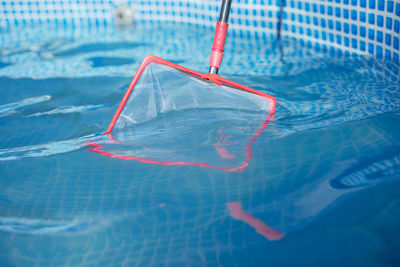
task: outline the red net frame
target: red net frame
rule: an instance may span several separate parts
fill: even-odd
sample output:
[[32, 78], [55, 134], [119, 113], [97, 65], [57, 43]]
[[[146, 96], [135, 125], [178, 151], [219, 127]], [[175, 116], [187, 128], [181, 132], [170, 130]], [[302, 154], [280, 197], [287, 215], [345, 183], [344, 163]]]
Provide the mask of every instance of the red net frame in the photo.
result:
[[146, 163], [156, 164], [169, 166], [184, 165], [191, 165], [210, 168], [214, 168], [229, 171], [242, 171], [247, 167], [251, 157], [251, 147], [255, 139], [258, 137], [268, 124], [275, 112], [276, 106], [276, 98], [265, 93], [226, 79], [216, 74], [206, 74], [195, 71], [157, 57], [152, 55], [148, 55], [144, 59], [141, 64], [125, 94], [107, 129], [103, 135], [107, 135], [110, 141], [118, 143], [113, 137], [111, 133], [118, 119], [134, 88], [145, 68], [151, 63], [156, 63], [171, 67], [206, 81], [210, 81], [218, 85], [224, 84], [233, 88], [255, 94], [263, 98], [269, 102], [270, 106], [270, 112], [267, 116], [265, 121], [262, 126], [251, 139], [247, 145], [244, 153], [247, 155], [247, 158], [242, 166], [238, 168], [231, 168], [220, 166], [215, 166], [200, 162], [180, 162], [158, 161], [146, 158], [122, 155], [118, 155], [105, 151], [100, 148], [104, 147], [99, 143], [92, 142], [85, 145], [91, 147], [90, 151], [109, 157], [127, 160], [134, 160]]

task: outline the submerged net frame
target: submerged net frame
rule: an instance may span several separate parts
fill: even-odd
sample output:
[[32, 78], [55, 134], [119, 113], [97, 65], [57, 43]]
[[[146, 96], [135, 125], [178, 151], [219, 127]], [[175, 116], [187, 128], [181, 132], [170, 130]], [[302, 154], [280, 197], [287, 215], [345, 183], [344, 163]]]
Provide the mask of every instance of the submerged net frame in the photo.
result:
[[205, 82], [211, 82], [217, 85], [224, 85], [234, 89], [239, 90], [259, 96], [269, 103], [269, 112], [265, 116], [265, 120], [261, 126], [251, 138], [247, 144], [244, 153], [246, 154], [246, 158], [243, 164], [237, 167], [230, 167], [214, 165], [201, 162], [179, 161], [162, 161], [144, 157], [139, 157], [128, 155], [122, 155], [110, 152], [103, 149], [105, 143], [97, 142], [92, 142], [87, 144], [87, 146], [91, 147], [90, 151], [109, 157], [127, 160], [133, 160], [148, 163], [171, 166], [178, 165], [191, 165], [210, 168], [214, 168], [229, 171], [240, 171], [246, 168], [251, 158], [251, 147], [255, 139], [258, 137], [268, 124], [275, 112], [276, 104], [275, 98], [262, 92], [223, 78], [216, 74], [206, 74], [194, 71], [160, 58], [148, 54], [142, 62], [122, 100], [107, 129], [103, 136], [107, 136], [109, 141], [117, 144], [120, 142], [114, 139], [112, 132], [118, 120], [142, 74], [146, 68], [151, 63], [156, 63], [173, 68], [186, 74], [197, 78]]

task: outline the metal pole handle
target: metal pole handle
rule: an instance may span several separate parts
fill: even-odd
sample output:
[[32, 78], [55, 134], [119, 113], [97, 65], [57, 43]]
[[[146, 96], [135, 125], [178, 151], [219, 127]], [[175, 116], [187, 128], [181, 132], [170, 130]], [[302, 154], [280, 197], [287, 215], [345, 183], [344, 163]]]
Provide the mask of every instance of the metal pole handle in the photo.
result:
[[223, 0], [221, 6], [220, 14], [219, 19], [220, 22], [224, 22], [227, 23], [228, 21], [230, 9], [231, 4], [231, 0]]

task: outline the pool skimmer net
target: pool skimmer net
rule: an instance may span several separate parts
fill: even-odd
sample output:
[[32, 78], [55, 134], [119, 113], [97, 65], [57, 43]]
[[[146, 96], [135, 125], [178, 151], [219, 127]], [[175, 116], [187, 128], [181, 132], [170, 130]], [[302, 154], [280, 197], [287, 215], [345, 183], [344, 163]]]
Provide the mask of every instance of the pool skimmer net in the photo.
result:
[[208, 74], [200, 73], [151, 55], [145, 57], [134, 77], [105, 133], [100, 137], [87, 144], [91, 151], [108, 157], [164, 165], [193, 165], [230, 171], [240, 171], [246, 168], [251, 158], [251, 146], [264, 129], [275, 112], [276, 102], [275, 98], [262, 92], [223, 78], [217, 74], [221, 63], [228, 25], [227, 21], [230, 7], [230, 0], [223, 0], [220, 17], [215, 33], [210, 62], [210, 70]]

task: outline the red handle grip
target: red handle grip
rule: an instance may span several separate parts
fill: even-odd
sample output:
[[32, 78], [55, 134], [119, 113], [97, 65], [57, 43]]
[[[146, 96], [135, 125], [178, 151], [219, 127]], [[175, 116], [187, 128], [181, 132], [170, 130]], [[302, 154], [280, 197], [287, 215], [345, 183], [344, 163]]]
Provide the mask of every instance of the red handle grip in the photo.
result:
[[229, 24], [224, 22], [219, 21], [218, 23], [217, 21], [217, 25], [215, 33], [214, 38], [210, 60], [210, 67], [220, 68], [221, 61], [222, 61], [225, 42], [228, 28]]

